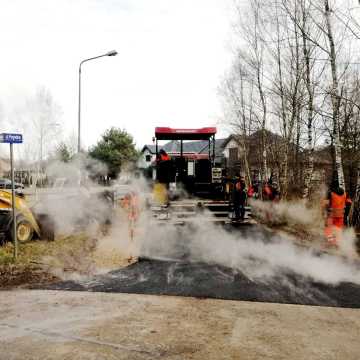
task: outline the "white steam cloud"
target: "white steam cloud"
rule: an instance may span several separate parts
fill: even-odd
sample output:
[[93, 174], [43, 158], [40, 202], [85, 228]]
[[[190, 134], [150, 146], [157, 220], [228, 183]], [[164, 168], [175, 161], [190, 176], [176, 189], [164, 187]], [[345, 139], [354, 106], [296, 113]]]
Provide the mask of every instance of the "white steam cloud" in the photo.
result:
[[90, 235], [94, 235], [99, 225], [107, 220], [111, 215], [111, 208], [110, 199], [103, 195], [103, 190], [94, 180], [94, 174], [106, 174], [107, 169], [105, 165], [80, 153], [72, 162], [68, 163], [57, 161], [50, 163], [46, 172], [48, 176], [54, 183], [54, 187], [45, 189], [40, 189], [37, 202], [34, 207], [35, 212], [47, 214], [51, 218], [55, 225], [55, 231], [57, 235], [69, 235], [79, 231], [84, 232]]
[[141, 243], [140, 255], [151, 258], [167, 260], [178, 260], [184, 257], [188, 260], [220, 265], [238, 270], [251, 279], [259, 281], [266, 281], [274, 277], [280, 277], [292, 272], [315, 281], [330, 284], [337, 284], [343, 282], [349, 282], [360, 284], [360, 269], [354, 243], [355, 236], [352, 230], [345, 231], [340, 246], [340, 255], [329, 254], [309, 246], [300, 246], [294, 243], [290, 236], [270, 234], [260, 227], [226, 230], [222, 227], [211, 223], [198, 216], [194, 221], [194, 225], [187, 227], [177, 228], [169, 224], [160, 225], [153, 225], [148, 228], [145, 236], [139, 239]]
[[[82, 230], [97, 237], [97, 250], [102, 258], [112, 257], [114, 266], [124, 266], [124, 261], [130, 257], [144, 256], [156, 259], [177, 260], [184, 258], [188, 261], [201, 262], [220, 265], [238, 270], [249, 278], [259, 281], [268, 281], [274, 277], [279, 277], [291, 272], [316, 281], [331, 284], [346, 282], [360, 284], [360, 272], [357, 257], [354, 245], [355, 236], [350, 230], [345, 232], [341, 245], [342, 254], [347, 257], [336, 256], [318, 251], [311, 247], [301, 247], [295, 244], [288, 235], [270, 235], [260, 226], [255, 225], [247, 230], [227, 230], [206, 220], [210, 214], [197, 215], [190, 225], [179, 227], [165, 221], [160, 225], [159, 221], [154, 221], [152, 212], [146, 205], [151, 197], [147, 182], [142, 178], [136, 179], [132, 176], [122, 175], [130, 185], [118, 185], [111, 189], [118, 193], [132, 191], [138, 193], [141, 215], [136, 223], [133, 239], [130, 234], [130, 226], [127, 214], [120, 206], [116, 195], [114, 210], [109, 206], [108, 199], [96, 196], [98, 185], [91, 181], [91, 174], [105, 172], [106, 168], [101, 164], [82, 157], [70, 164], [54, 163], [48, 169], [51, 176], [59, 178], [66, 178], [70, 184], [84, 182], [88, 187], [72, 187], [50, 192], [44, 196], [47, 201], [42, 201], [42, 210], [50, 215], [55, 221], [58, 232], [71, 234], [77, 230], [81, 221]], [[266, 217], [271, 214], [275, 222], [283, 223], [296, 228], [306, 227], [314, 230], [320, 243], [321, 225], [321, 213], [315, 209], [308, 209], [303, 202], [293, 203], [266, 204], [254, 201], [252, 209]], [[106, 235], [101, 235], [98, 231], [99, 224], [107, 220], [111, 217], [111, 224]]]

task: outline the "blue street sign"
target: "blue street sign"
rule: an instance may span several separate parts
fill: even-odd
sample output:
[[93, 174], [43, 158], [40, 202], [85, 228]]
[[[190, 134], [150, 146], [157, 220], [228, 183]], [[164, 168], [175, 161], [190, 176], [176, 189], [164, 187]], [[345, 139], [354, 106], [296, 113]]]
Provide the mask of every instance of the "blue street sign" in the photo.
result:
[[1, 133], [3, 134], [0, 134], [0, 143], [11, 143], [9, 144], [16, 143], [22, 143], [23, 141], [22, 134], [5, 133]]

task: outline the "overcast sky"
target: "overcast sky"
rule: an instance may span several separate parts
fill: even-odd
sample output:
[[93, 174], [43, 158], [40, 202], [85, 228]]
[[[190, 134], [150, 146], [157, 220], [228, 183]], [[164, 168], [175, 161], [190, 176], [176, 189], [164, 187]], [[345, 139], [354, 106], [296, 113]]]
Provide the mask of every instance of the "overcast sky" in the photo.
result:
[[228, 48], [230, 33], [230, 0], [2, 0], [0, 16], [1, 49], [0, 72], [0, 101], [9, 117], [12, 108], [36, 91], [40, 85], [48, 88], [56, 101], [62, 108], [67, 132], [75, 131], [77, 126], [78, 67], [80, 60], [116, 49], [119, 54], [115, 57], [106, 57], [86, 63], [83, 67], [82, 106], [83, 139], [86, 146], [94, 144], [105, 129], [114, 126], [126, 129], [133, 135], [138, 146], [151, 142], [155, 126], [187, 127], [215, 126], [221, 117], [221, 107], [217, 92], [217, 88], [223, 75], [231, 61], [231, 54]]

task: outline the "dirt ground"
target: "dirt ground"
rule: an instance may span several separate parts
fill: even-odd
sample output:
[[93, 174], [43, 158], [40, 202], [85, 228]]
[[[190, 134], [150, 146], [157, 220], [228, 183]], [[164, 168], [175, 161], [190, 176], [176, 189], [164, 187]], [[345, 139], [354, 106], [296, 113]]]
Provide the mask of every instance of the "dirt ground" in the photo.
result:
[[[53, 242], [43, 241], [34, 241], [24, 244], [19, 244], [19, 255], [16, 261], [13, 260], [13, 247], [12, 243], [7, 243], [0, 248], [0, 289], [8, 289], [14, 287], [25, 286], [39, 284], [46, 284], [55, 281], [59, 281], [60, 277], [56, 276], [56, 273], [59, 268], [63, 270], [73, 271], [72, 266], [73, 263], [84, 270], [89, 267], [88, 257], [86, 254], [86, 246], [88, 239], [84, 236], [60, 238]], [[79, 256], [85, 252], [85, 256]]]
[[13, 247], [12, 243], [7, 243], [3, 246], [0, 246], [0, 289], [8, 289], [16, 287], [24, 287], [48, 284], [76, 276], [90, 276], [99, 272], [104, 272], [114, 268], [118, 268], [128, 264], [126, 257], [117, 251], [113, 251], [110, 244], [106, 243], [106, 238], [101, 238], [101, 243], [105, 243], [105, 249], [99, 245], [97, 238], [91, 237], [80, 233], [75, 235], [64, 237], [60, 237], [51, 242], [37, 240], [24, 244], [19, 244], [19, 257], [15, 262], [13, 259]]
[[260, 359], [325, 360], [337, 359], [358, 360], [360, 351], [360, 310], [263, 303], [210, 300], [164, 296], [159, 296], [26, 290], [0, 292], [0, 360], [46, 359], [50, 360], [109, 359], [236, 359], [251, 360]]
[[20, 265], [9, 264], [5, 265], [0, 265], [0, 289], [10, 289], [16, 287], [25, 287], [43, 284], [43, 285], [48, 284], [55, 282], [60, 281], [60, 278], [59, 278], [47, 271], [46, 271], [41, 267], [35, 265]]

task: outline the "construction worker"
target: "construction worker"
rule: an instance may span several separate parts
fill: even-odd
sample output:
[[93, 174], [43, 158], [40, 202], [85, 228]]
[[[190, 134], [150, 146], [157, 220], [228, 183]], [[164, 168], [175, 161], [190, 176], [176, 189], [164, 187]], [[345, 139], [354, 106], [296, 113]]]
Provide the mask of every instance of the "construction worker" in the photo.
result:
[[139, 200], [137, 195], [135, 191], [131, 191], [129, 199], [128, 216], [131, 240], [133, 240], [134, 236], [135, 226], [140, 214], [139, 204]]
[[163, 203], [168, 201], [169, 195], [169, 183], [175, 181], [173, 173], [174, 173], [173, 168], [173, 163], [169, 160], [171, 160], [170, 156], [167, 154], [165, 150], [161, 149], [157, 155], [157, 169], [156, 167], [157, 174], [157, 178], [158, 182], [154, 188], [154, 195], [159, 201], [157, 202]]
[[340, 187], [337, 179], [334, 179], [331, 185], [329, 193], [327, 198], [324, 202], [324, 205], [327, 209], [327, 216], [325, 228], [325, 235], [327, 240], [327, 244], [331, 246], [338, 246], [341, 239], [342, 232], [344, 225], [344, 220], [345, 210], [347, 203], [351, 205], [351, 200], [347, 196], [344, 190]]
[[247, 192], [247, 197], [249, 198], [253, 198], [255, 195], [255, 189], [253, 185], [250, 185]]
[[272, 190], [271, 199], [273, 202], [279, 202], [280, 200], [280, 194], [277, 183], [274, 182], [271, 186], [271, 192]]
[[235, 214], [235, 219], [238, 220], [244, 220], [245, 214], [246, 192], [246, 186], [244, 180], [241, 178], [236, 181], [234, 188], [233, 199], [234, 210]]
[[346, 193], [346, 200], [344, 214], [344, 224], [345, 226], [349, 226], [349, 216], [352, 204], [352, 200], [351, 199], [348, 195], [348, 193]]
[[263, 196], [263, 200], [266, 201], [271, 201], [273, 196], [273, 193], [272, 188], [269, 182], [266, 182], [263, 188], [262, 194]]
[[166, 161], [170, 160], [170, 156], [167, 154], [165, 150], [161, 149], [159, 152], [160, 155], [159, 160], [162, 161]]
[[[122, 203], [123, 208], [126, 210], [128, 219], [129, 231], [130, 241], [131, 253], [134, 246], [134, 241], [136, 224], [139, 218], [140, 212], [139, 199], [137, 193], [134, 191], [130, 191], [124, 198], [123, 202]], [[131, 262], [133, 258], [132, 254], [127, 261]]]
[[226, 178], [223, 180], [224, 184], [225, 200], [231, 200], [232, 187], [232, 183], [230, 178]]

